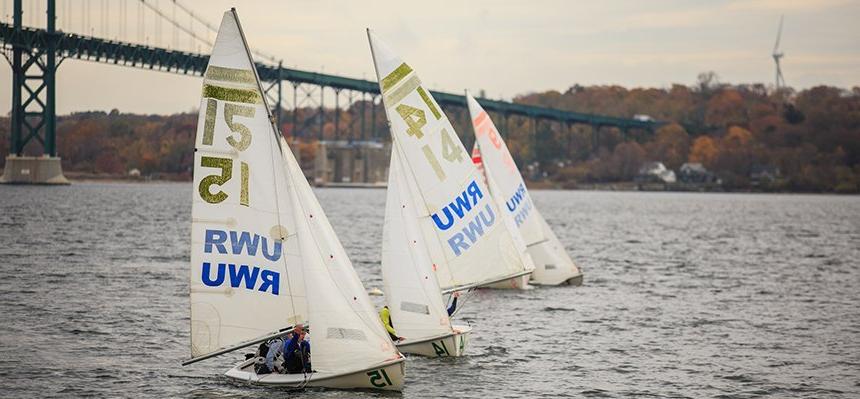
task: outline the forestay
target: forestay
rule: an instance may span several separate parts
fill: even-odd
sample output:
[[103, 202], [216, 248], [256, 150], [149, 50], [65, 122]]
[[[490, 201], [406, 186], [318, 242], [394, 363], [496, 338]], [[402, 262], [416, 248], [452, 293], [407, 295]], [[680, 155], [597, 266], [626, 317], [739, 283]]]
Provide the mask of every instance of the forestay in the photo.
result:
[[191, 354], [194, 358], [256, 338], [305, 320], [307, 312], [300, 266], [302, 262], [288, 190], [286, 173], [277, 135], [273, 130], [241, 32], [232, 12], [226, 12], [223, 18], [204, 78], [195, 145], [191, 240], [190, 286], [191, 318]]
[[443, 335], [452, 331], [450, 322], [424, 239], [421, 235], [418, 225], [419, 218], [406, 181], [396, 146], [392, 151], [390, 163], [382, 248], [382, 267], [385, 297], [399, 335], [407, 337], [411, 341]]
[[527, 273], [523, 252], [514, 242], [511, 229], [501, 221], [498, 207], [491, 198], [486, 186], [449, 121], [411, 67], [400, 59], [372, 33], [368, 31], [374, 62], [393, 139], [393, 145], [400, 152], [404, 174], [416, 184], [415, 203], [420, 229], [437, 274], [440, 287], [444, 290], [474, 286], [505, 279]]
[[533, 203], [522, 177], [504, 141], [489, 116], [472, 96], [467, 93], [467, 101], [476, 137], [475, 149], [473, 149], [473, 161], [479, 160], [483, 168], [486, 177], [491, 183], [491, 193], [507, 216], [511, 217], [517, 226], [535, 264], [535, 270], [532, 277], [536, 283], [558, 283], [581, 273], [578, 269]]

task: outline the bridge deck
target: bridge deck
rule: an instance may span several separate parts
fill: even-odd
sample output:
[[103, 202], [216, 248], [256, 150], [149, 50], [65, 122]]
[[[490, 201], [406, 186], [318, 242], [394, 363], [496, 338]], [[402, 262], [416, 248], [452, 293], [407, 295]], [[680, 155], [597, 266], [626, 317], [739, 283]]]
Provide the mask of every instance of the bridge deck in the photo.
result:
[[[17, 46], [29, 49], [44, 49], [51, 40], [55, 40], [58, 54], [64, 57], [184, 74], [203, 75], [208, 63], [208, 55], [192, 53], [60, 32], [52, 35], [42, 29], [24, 28], [18, 33], [11, 24], [0, 23], [0, 41], [5, 48]], [[571, 124], [587, 124], [595, 126], [612, 126], [624, 129], [637, 129], [652, 130], [662, 123], [654, 121], [646, 121], [566, 111], [549, 108], [478, 98], [479, 103], [488, 111], [506, 115], [516, 115], [539, 119], [544, 119]], [[298, 70], [257, 63], [258, 73], [263, 81], [283, 80], [296, 83], [304, 83], [340, 89], [379, 94], [377, 82]], [[443, 106], [466, 107], [465, 96], [444, 92], [430, 91], [435, 99]]]

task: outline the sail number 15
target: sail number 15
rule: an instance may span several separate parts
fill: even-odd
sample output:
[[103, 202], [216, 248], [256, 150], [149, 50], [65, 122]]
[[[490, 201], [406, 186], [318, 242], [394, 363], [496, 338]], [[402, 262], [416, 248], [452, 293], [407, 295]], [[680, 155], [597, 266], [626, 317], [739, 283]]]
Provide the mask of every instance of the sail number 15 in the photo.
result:
[[384, 368], [372, 371], [366, 373], [366, 375], [370, 377], [370, 383], [375, 387], [380, 388], [392, 385], [392, 383]]
[[[222, 186], [233, 178], [233, 158], [202, 156], [200, 167], [214, 168], [221, 169], [219, 174], [206, 176], [201, 179], [198, 188], [199, 194], [204, 201], [214, 204], [221, 203], [230, 196], [220, 188], [217, 192], [212, 192], [212, 186]], [[226, 124], [235, 135], [226, 137], [227, 143], [238, 151], [244, 151], [250, 146], [252, 137], [249, 127], [233, 120], [235, 116], [250, 118], [254, 117], [256, 109], [254, 107], [235, 104], [224, 103], [223, 116]], [[206, 111], [202, 144], [213, 146], [215, 122], [217, 111], [217, 101], [213, 99], [207, 99]], [[240, 205], [249, 206], [249, 180], [250, 174], [249, 165], [245, 162], [240, 162]]]

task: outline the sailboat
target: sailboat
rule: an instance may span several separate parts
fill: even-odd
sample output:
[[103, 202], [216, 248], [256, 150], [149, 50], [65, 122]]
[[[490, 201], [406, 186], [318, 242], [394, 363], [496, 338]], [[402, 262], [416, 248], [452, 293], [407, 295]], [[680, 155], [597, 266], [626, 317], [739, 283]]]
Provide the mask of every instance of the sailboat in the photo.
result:
[[309, 326], [312, 345], [310, 356], [311, 371], [299, 374], [256, 374], [254, 367], [257, 358], [246, 359], [225, 373], [228, 378], [254, 384], [296, 387], [361, 388], [401, 390], [404, 377], [404, 359], [381, 326], [366, 292], [286, 142], [275, 126], [236, 12], [234, 8], [224, 14], [204, 78], [195, 149], [194, 190], [192, 210], [190, 279], [191, 324], [191, 357], [184, 365], [228, 353], [278, 337], [286, 336], [294, 325], [301, 323]]
[[493, 182], [490, 186], [491, 195], [500, 203], [504, 203], [504, 212], [513, 219], [524, 241], [535, 267], [529, 283], [535, 285], [558, 285], [563, 284], [582, 285], [583, 274], [567, 253], [563, 245], [533, 203], [521, 174], [504, 141], [487, 113], [473, 97], [466, 92], [466, 97], [476, 139], [472, 154], [473, 163], [477, 163], [487, 179]]
[[[449, 121], [428, 91], [423, 87], [417, 73], [368, 29], [368, 37], [392, 137], [393, 158], [398, 162], [394, 170], [402, 175], [407, 187], [399, 189], [401, 193], [408, 193], [407, 202], [411, 202], [414, 220], [442, 292], [449, 293], [504, 281], [531, 273], [531, 262], [513, 224], [505, 221], [474, 164], [470, 161], [463, 145]], [[395, 180], [395, 186], [404, 186]]]

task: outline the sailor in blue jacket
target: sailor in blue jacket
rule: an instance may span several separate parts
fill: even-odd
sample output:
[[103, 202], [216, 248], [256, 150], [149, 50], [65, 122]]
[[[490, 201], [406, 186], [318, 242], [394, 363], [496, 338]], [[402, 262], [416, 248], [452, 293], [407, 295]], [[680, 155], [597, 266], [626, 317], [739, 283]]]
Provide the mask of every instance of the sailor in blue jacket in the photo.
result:
[[287, 373], [311, 372], [310, 355], [310, 343], [305, 339], [306, 334], [301, 324], [297, 324], [290, 339], [284, 341], [283, 347], [283, 351], [285, 362], [285, 366]]
[[459, 296], [459, 292], [454, 292], [452, 296], [453, 300], [450, 306], [448, 307], [447, 312], [450, 318], [451, 315], [452, 316], [456, 309], [457, 305], [457, 301]]

